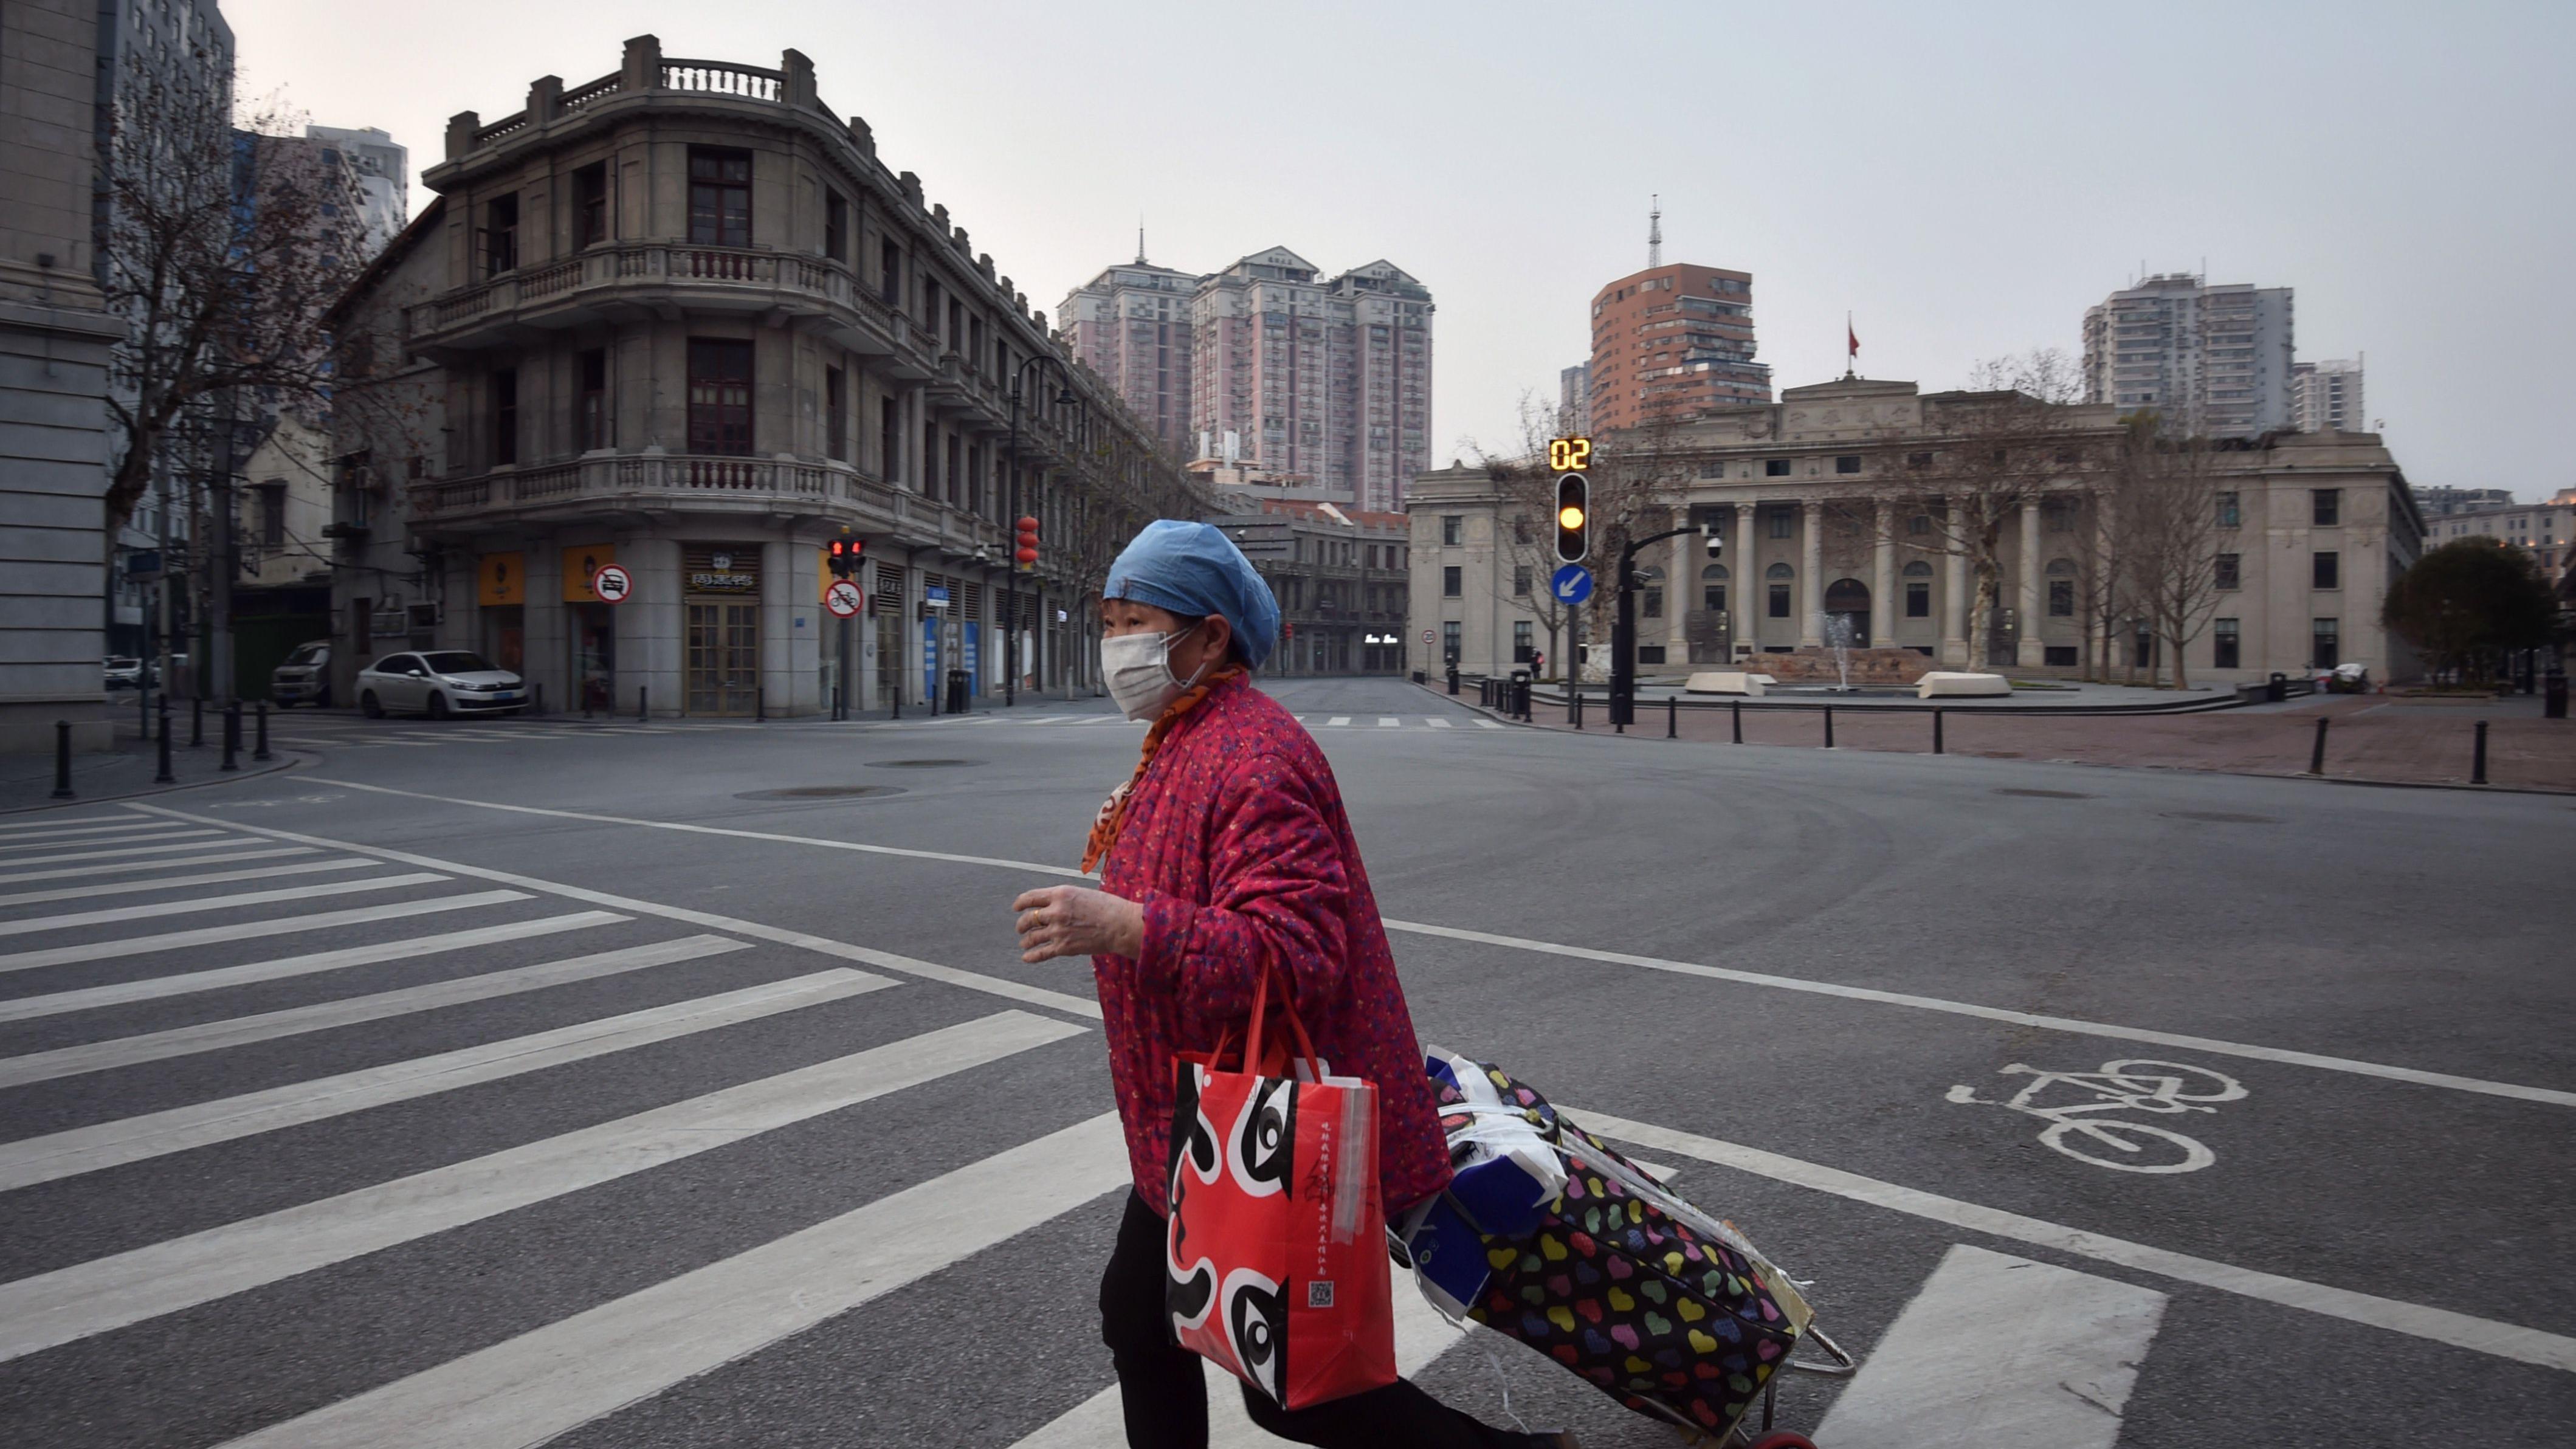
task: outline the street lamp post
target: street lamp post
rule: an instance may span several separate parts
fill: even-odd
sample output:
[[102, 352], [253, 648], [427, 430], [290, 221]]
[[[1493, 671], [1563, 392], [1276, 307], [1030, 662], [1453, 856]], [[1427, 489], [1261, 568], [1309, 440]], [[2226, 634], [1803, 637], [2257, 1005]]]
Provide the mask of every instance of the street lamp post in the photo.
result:
[[1620, 551], [1616, 587], [1616, 611], [1613, 625], [1611, 675], [1611, 716], [1613, 725], [1634, 724], [1635, 672], [1634, 559], [1639, 550], [1655, 542], [1690, 534], [1701, 534], [1706, 538], [1711, 559], [1717, 557], [1722, 537], [1713, 523], [1670, 529], [1626, 542]]
[[[1038, 352], [1023, 360], [1013, 374], [1010, 391], [1011, 414], [1008, 449], [1007, 483], [1009, 526], [1016, 537], [1021, 510], [1018, 440], [1025, 379], [1030, 368], [1043, 364], [1055, 369], [1060, 387], [1054, 402], [1061, 407], [1079, 402], [1062, 362], [1051, 353]], [[1017, 605], [1017, 579], [1020, 567], [1015, 539], [1007, 564], [1005, 592], [1005, 708], [1016, 706], [1018, 610]]]

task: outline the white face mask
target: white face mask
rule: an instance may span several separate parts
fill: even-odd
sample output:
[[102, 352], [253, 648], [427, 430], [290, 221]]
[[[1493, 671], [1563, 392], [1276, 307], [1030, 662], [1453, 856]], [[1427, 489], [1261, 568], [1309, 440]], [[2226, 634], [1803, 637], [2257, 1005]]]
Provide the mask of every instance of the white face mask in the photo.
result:
[[1170, 648], [1200, 626], [1193, 625], [1168, 635], [1130, 634], [1104, 638], [1101, 645], [1102, 674], [1113, 700], [1127, 719], [1140, 722], [1153, 719], [1206, 672], [1204, 666], [1186, 682], [1173, 675], [1169, 661]]

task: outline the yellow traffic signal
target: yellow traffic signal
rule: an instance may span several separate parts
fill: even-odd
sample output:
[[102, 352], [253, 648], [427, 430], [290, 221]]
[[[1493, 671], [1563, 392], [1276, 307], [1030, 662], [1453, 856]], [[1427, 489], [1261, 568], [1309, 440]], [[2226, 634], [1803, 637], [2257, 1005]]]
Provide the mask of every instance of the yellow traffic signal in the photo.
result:
[[1588, 479], [1582, 472], [1566, 472], [1560, 476], [1558, 483], [1556, 554], [1561, 562], [1580, 563], [1588, 555]]

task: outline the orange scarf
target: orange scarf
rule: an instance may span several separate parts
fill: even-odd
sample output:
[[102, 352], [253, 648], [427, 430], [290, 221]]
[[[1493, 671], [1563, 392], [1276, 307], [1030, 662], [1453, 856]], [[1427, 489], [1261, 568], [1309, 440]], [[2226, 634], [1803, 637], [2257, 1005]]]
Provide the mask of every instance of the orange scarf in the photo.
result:
[[1089, 874], [1114, 845], [1123, 826], [1137, 784], [1141, 781], [1165, 737], [1180, 719], [1202, 702], [1216, 686], [1244, 672], [1240, 666], [1228, 665], [1177, 697], [1149, 728], [1143, 742], [1140, 759], [1131, 776], [1106, 799], [1096, 815], [1081, 861], [1081, 869]]

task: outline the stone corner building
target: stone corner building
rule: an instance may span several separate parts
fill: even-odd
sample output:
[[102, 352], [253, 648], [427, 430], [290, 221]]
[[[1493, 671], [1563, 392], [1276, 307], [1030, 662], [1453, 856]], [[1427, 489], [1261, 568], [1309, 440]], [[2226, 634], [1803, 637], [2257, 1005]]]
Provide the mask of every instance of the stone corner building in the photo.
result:
[[[2031, 488], [2001, 540], [1997, 606], [1986, 639], [1971, 641], [1971, 568], [1931, 524], [1925, 469], [1963, 437], [1954, 419], [1990, 400], [1984, 394], [1922, 393], [1915, 383], [1851, 378], [1784, 390], [1779, 403], [1708, 409], [1657, 438], [1669, 478], [1665, 508], [1722, 530], [1722, 558], [1709, 561], [1697, 536], [1680, 537], [1640, 554], [1639, 665], [1650, 674], [1823, 646], [1828, 620], [1842, 619], [1855, 646], [1912, 650], [1946, 668], [2004, 669], [2023, 677], [2074, 677], [2085, 664], [2088, 624], [2076, 585], [2101, 477], [2089, 476], [2121, 434], [2120, 407], [2074, 403], [2052, 411], [2047, 426], [2084, 462]], [[2410, 677], [2415, 660], [2378, 622], [2387, 585], [2422, 551], [2425, 527], [2400, 470], [2375, 434], [2274, 432], [2216, 453], [2215, 601], [2185, 660], [2192, 683], [2230, 684], [2358, 660], [2380, 679]], [[1527, 519], [1487, 467], [1463, 466], [1419, 474], [1409, 486], [1412, 629], [1435, 629], [1466, 670], [1505, 671], [1537, 649], [1556, 655], [1531, 592], [1546, 590], [1553, 530]], [[2116, 671], [2153, 669], [2164, 646], [2141, 627], [2093, 640], [2097, 660]], [[1607, 641], [1606, 605], [1583, 621], [1586, 643]], [[1603, 458], [1624, 443], [1612, 433], [1596, 440]], [[1601, 577], [1603, 541], [1588, 564]]]
[[[844, 687], [853, 709], [925, 703], [951, 669], [967, 669], [978, 693], [1000, 688], [1010, 551], [1012, 389], [1018, 384], [1018, 508], [1041, 521], [1040, 564], [1016, 581], [1021, 686], [1057, 687], [1087, 677], [1091, 621], [1081, 603], [1115, 544], [1153, 514], [1203, 512], [1176, 463], [1060, 341], [913, 176], [879, 161], [868, 124], [823, 104], [810, 61], [790, 50], [777, 68], [667, 58], [650, 35], [628, 42], [620, 69], [579, 86], [538, 78], [522, 111], [488, 124], [470, 111], [450, 120], [443, 161], [421, 177], [438, 198], [379, 258], [332, 319], [346, 362], [333, 443], [335, 697], [349, 699], [350, 672], [390, 648], [471, 648], [525, 674], [550, 705], [693, 715], [816, 714]], [[846, 623], [823, 609], [826, 543], [846, 531], [865, 541], [864, 614]], [[634, 581], [624, 602], [601, 599], [591, 579], [612, 562]]]

